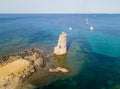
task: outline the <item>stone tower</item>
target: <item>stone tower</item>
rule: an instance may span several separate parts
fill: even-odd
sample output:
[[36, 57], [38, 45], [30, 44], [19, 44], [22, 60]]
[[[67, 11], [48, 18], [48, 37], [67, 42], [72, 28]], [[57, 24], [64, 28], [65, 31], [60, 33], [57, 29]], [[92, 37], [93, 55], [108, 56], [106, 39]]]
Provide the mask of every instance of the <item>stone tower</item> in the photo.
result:
[[66, 53], [67, 51], [67, 45], [66, 40], [67, 34], [64, 32], [62, 32], [62, 33], [59, 37], [57, 46], [54, 48], [54, 54], [58, 55], [62, 55]]

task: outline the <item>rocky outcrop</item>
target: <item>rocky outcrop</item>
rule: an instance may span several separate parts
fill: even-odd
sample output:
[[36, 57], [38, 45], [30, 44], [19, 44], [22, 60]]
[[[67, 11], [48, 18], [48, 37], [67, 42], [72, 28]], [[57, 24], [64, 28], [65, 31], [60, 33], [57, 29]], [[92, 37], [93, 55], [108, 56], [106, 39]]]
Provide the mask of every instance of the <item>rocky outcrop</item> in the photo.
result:
[[26, 77], [30, 76], [33, 73], [37, 71], [37, 68], [41, 66], [43, 68], [45, 65], [43, 57], [39, 51], [35, 49], [32, 49], [28, 51], [25, 51], [21, 53], [14, 55], [9, 56], [8, 59], [9, 60], [14, 60], [12, 61], [11, 61], [5, 64], [6, 65], [1, 65], [0, 68], [0, 89], [15, 89], [15, 85], [16, 85], [20, 82]]
[[67, 34], [63, 32], [62, 33], [59, 37], [58, 43], [56, 47], [54, 49], [54, 54], [58, 55], [62, 55], [66, 53], [67, 51], [66, 40]]
[[69, 70], [65, 68], [59, 67], [58, 67], [54, 69], [49, 69], [50, 72], [63, 72], [64, 73], [69, 72]]

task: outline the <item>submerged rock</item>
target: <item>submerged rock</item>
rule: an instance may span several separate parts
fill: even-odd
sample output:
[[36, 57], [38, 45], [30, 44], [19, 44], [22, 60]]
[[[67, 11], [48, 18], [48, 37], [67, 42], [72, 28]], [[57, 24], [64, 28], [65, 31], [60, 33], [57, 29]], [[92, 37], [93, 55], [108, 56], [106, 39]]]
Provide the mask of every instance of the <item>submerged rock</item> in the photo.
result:
[[67, 34], [63, 32], [62, 33], [59, 37], [58, 43], [56, 47], [54, 49], [54, 54], [58, 55], [62, 55], [66, 53], [67, 51], [66, 40]]
[[69, 72], [69, 70], [65, 68], [59, 67], [58, 67], [54, 69], [49, 69], [50, 72], [63, 72], [64, 73]]

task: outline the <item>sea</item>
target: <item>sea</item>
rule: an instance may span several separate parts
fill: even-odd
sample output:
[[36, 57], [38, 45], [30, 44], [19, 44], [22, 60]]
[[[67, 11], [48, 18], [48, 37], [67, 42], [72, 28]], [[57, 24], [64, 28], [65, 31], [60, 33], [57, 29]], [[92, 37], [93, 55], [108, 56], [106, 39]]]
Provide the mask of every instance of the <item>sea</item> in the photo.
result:
[[[53, 53], [54, 48], [57, 44], [59, 35], [64, 31], [67, 35], [67, 53], [65, 57], [58, 61], [57, 62], [59, 66], [66, 66], [69, 70], [70, 68], [70, 73], [65, 74], [61, 72], [59, 76], [58, 77], [58, 73], [53, 74], [53, 75], [49, 73], [45, 76], [44, 80], [41, 80], [41, 72], [39, 73], [34, 74], [31, 78], [25, 80], [25, 82], [24, 82], [26, 86], [21, 87], [21, 89], [120, 89], [120, 14], [0, 14], [0, 56], [8, 55], [9, 54], [23, 51], [26, 49], [34, 48], [38, 48], [41, 50], [46, 51], [44, 50], [51, 52], [49, 53]], [[43, 81], [50, 81], [45, 84], [45, 82], [40, 82]], [[60, 63], [58, 62], [63, 61]]]

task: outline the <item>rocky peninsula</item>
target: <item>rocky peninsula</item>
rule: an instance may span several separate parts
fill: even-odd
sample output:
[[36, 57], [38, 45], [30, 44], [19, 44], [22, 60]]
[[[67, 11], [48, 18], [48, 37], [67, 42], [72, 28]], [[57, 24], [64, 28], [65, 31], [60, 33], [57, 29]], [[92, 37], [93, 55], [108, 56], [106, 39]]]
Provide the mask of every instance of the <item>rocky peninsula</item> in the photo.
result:
[[[26, 51], [13, 55], [6, 56], [2, 57], [3, 62], [1, 62], [0, 69], [0, 89], [16, 89], [17, 84], [23, 80], [24, 78], [29, 76], [33, 74], [31, 73], [33, 73], [37, 71], [37, 67], [41, 67], [39, 66], [43, 67], [41, 68], [45, 67], [45, 60], [43, 56], [40, 52], [39, 50], [32, 48], [34, 49], [31, 49], [27, 51]], [[8, 61], [3, 61], [6, 59]]]
[[[34, 73], [37, 72], [37, 71], [40, 67], [43, 68], [47, 66], [51, 63], [51, 65], [51, 67], [50, 65], [47, 71], [50, 73], [56, 73], [61, 72], [66, 73], [70, 71], [64, 66], [62, 65], [65, 65], [66, 54], [67, 50], [66, 43], [66, 38], [67, 34], [63, 32], [62, 33], [59, 37], [58, 42], [58, 43], [54, 50], [54, 54], [52, 53], [48, 55], [50, 56], [46, 56], [49, 54], [45, 53], [45, 54], [40, 52], [40, 50], [38, 49], [33, 48], [25, 51], [14, 54], [9, 55], [1, 57], [0, 60], [0, 89], [18, 89], [15, 87], [17, 87], [20, 82], [21, 82], [26, 78], [30, 76]], [[51, 57], [53, 62], [54, 61], [55, 62], [50, 63], [52, 62], [50, 62]], [[41, 72], [42, 74], [42, 71]]]

